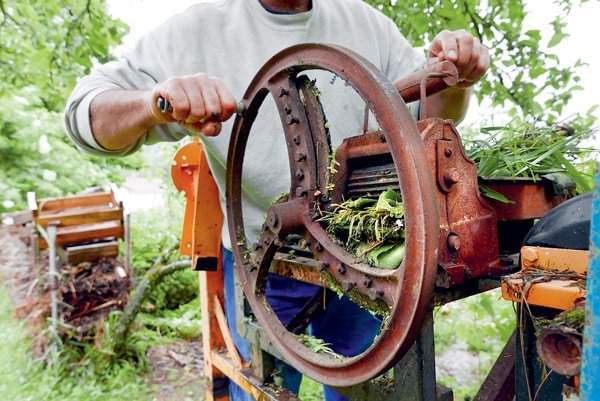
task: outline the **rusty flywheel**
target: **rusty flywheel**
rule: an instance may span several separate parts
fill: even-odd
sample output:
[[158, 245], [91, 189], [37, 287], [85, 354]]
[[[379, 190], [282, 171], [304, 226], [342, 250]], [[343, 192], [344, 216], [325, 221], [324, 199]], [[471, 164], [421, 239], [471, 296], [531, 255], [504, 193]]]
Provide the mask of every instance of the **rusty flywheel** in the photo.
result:
[[[439, 234], [438, 215], [432, 177], [418, 130], [399, 93], [374, 66], [362, 57], [343, 47], [307, 43], [289, 48], [274, 56], [257, 74], [244, 95], [245, 113], [236, 119], [231, 136], [227, 166], [227, 214], [237, 273], [252, 310], [268, 337], [289, 363], [303, 373], [322, 383], [334, 386], [346, 386], [367, 381], [390, 369], [408, 350], [420, 328], [423, 316], [430, 302], [435, 280], [437, 247]], [[378, 123], [383, 142], [387, 145], [396, 169], [405, 210], [406, 240], [406, 257], [398, 269], [391, 271], [377, 269], [357, 259], [332, 239], [316, 219], [315, 210], [326, 207], [330, 200], [322, 195], [326, 170], [331, 152], [323, 125], [325, 120], [314, 91], [304, 89], [302, 72], [307, 70], [327, 70], [346, 80], [365, 101]], [[302, 237], [314, 256], [315, 266], [359, 297], [384, 304], [389, 310], [380, 334], [366, 351], [356, 356], [347, 357], [316, 353], [303, 345], [282, 324], [270, 308], [265, 296], [265, 281], [275, 255], [290, 233]], [[241, 181], [244, 156], [251, 127], [263, 102], [270, 94], [279, 112], [288, 149], [291, 185], [289, 200], [273, 205], [268, 211], [265, 227], [257, 245], [251, 246], [245, 233], [242, 215], [242, 194]]]

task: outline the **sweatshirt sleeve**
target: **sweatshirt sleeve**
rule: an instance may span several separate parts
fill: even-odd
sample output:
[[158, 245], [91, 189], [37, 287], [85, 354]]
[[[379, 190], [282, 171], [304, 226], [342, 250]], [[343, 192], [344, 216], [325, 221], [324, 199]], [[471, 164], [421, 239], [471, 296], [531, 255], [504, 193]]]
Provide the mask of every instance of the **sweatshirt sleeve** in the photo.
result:
[[151, 88], [158, 82], [165, 79], [165, 73], [158, 48], [151, 32], [141, 39], [133, 50], [126, 54], [118, 61], [111, 62], [97, 67], [87, 76], [81, 79], [77, 84], [67, 102], [64, 114], [64, 120], [66, 132], [73, 142], [81, 149], [89, 153], [102, 156], [123, 156], [133, 153], [149, 140], [150, 134], [160, 137], [164, 140], [177, 140], [182, 137], [172, 133], [173, 129], [170, 125], [159, 126], [141, 136], [137, 142], [126, 148], [115, 151], [107, 150], [97, 143], [92, 133], [90, 115], [90, 105], [93, 99], [102, 92], [115, 89], [132, 90], [146, 90]]

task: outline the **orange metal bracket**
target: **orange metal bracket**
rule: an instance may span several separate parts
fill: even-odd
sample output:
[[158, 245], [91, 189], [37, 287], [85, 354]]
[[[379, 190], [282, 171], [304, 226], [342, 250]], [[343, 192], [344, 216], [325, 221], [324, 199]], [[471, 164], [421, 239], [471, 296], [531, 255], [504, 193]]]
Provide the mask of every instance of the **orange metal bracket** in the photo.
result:
[[[528, 304], [547, 307], [562, 310], [570, 310], [578, 300], [586, 296], [586, 290], [580, 287], [578, 281], [586, 276], [589, 260], [589, 251], [525, 246], [521, 250], [522, 271], [505, 277], [502, 282], [502, 295], [504, 299], [516, 302], [522, 302], [524, 298]], [[548, 270], [548, 279], [540, 278], [539, 282], [529, 283], [526, 277], [527, 270]], [[566, 277], [551, 277], [558, 272], [569, 272]]]
[[184, 193], [186, 198], [186, 204], [180, 250], [180, 255], [192, 256], [192, 265], [195, 270], [207, 270], [212, 271], [216, 270], [220, 253], [221, 239], [221, 231], [223, 223], [223, 216], [219, 202], [219, 191], [211, 174], [204, 149], [198, 138], [194, 138], [193, 142], [185, 145], [175, 155], [171, 170], [172, 179], [177, 190]]

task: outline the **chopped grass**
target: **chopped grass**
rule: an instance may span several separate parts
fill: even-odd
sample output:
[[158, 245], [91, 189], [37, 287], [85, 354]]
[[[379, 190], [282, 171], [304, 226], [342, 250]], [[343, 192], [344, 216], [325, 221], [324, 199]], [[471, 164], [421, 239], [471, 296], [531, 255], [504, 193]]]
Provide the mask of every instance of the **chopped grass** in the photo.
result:
[[404, 242], [404, 208], [399, 194], [395, 191], [390, 189], [381, 193], [378, 199], [363, 198], [353, 199], [334, 205], [331, 210], [322, 212], [322, 216], [320, 220], [326, 223], [328, 233], [335, 238], [352, 253], [366, 262], [374, 266], [389, 269], [394, 269], [398, 267], [403, 259], [405, 253]]

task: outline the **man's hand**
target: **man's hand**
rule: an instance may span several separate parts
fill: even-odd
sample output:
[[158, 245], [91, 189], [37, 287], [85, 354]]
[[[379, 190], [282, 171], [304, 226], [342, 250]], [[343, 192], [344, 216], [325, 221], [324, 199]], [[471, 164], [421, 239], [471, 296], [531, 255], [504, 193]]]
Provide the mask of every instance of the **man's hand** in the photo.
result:
[[476, 83], [487, 70], [489, 66], [489, 56], [488, 49], [480, 43], [478, 39], [474, 37], [468, 32], [464, 30], [452, 31], [442, 30], [434, 39], [429, 49], [428, 56], [428, 63], [439, 62], [446, 60], [453, 62], [457, 67], [459, 74], [459, 81], [457, 86], [463, 88], [469, 87]]
[[[149, 106], [156, 123], [176, 122], [188, 129], [202, 133], [207, 136], [217, 136], [221, 130], [221, 122], [228, 120], [235, 113], [236, 102], [226, 86], [221, 79], [199, 73], [194, 75], [169, 78], [163, 82], [156, 85], [150, 93]], [[165, 113], [161, 113], [157, 106], [157, 100], [161, 96], [171, 104], [172, 111]]]

